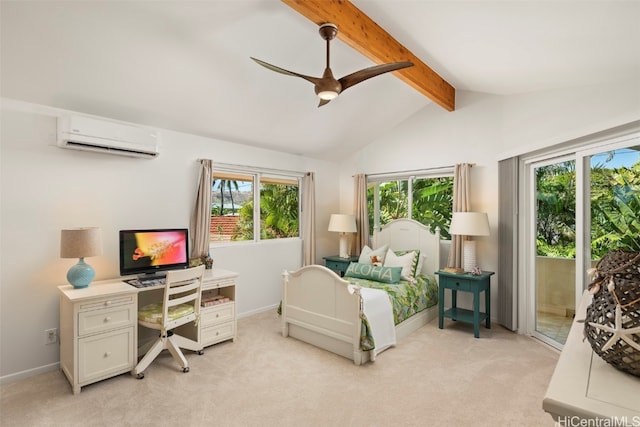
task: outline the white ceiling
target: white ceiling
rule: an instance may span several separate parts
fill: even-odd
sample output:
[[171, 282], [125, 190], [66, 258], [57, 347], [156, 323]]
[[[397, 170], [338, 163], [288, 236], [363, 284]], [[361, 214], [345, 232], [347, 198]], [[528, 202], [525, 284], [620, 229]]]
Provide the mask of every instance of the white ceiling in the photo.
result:
[[[1, 1], [1, 96], [96, 115], [319, 158], [336, 159], [363, 146], [432, 102], [389, 73], [356, 85], [321, 109], [310, 82], [266, 70], [248, 59], [252, 56], [302, 74], [320, 76], [324, 68], [325, 46], [314, 24], [277, 0], [139, 1]], [[458, 90], [508, 95], [640, 78], [640, 1], [524, 1], [453, 1], [353, 0], [355, 4]], [[375, 64], [337, 39], [332, 44], [331, 66], [337, 78]]]

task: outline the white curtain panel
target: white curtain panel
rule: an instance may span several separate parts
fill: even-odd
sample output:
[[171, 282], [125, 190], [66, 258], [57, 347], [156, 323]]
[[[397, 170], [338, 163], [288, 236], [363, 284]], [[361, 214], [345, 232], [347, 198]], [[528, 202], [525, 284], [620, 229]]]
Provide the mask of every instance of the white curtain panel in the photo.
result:
[[302, 227], [303, 249], [303, 266], [315, 264], [316, 251], [315, 228], [315, 178], [313, 172], [307, 172], [302, 180], [303, 191], [302, 192], [302, 202], [301, 206], [302, 212]]
[[[456, 164], [454, 170], [453, 195], [453, 203], [452, 212], [467, 212], [470, 210], [469, 185], [469, 176], [472, 165], [467, 162], [462, 164]], [[451, 249], [449, 253], [448, 261], [447, 265], [450, 267], [461, 268], [463, 260], [463, 237], [456, 235], [451, 237]]]
[[209, 255], [211, 212], [212, 168], [212, 160], [202, 159], [200, 162], [200, 166], [197, 193], [195, 203], [190, 222], [190, 231], [192, 243], [191, 254], [192, 258], [197, 258]]
[[354, 213], [356, 220], [356, 224], [357, 230], [354, 239], [353, 249], [349, 252], [352, 254], [359, 255], [364, 247], [369, 245], [369, 229], [367, 205], [367, 178], [365, 174], [359, 174], [354, 176]]

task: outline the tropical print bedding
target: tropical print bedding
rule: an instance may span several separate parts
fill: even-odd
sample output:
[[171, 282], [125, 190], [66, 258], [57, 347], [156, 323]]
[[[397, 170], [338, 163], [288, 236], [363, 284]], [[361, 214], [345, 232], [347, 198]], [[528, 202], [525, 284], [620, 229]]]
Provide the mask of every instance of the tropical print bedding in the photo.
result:
[[[398, 283], [385, 283], [363, 279], [348, 277], [343, 278], [352, 284], [370, 288], [385, 290], [391, 297], [394, 320], [394, 324], [397, 325], [403, 321], [425, 309], [436, 305], [438, 301], [438, 286], [434, 277], [419, 274], [416, 278], [415, 284], [407, 281], [401, 281]], [[363, 315], [363, 322], [361, 334], [361, 349], [367, 351], [371, 350], [375, 347], [375, 343], [371, 335], [369, 324]]]

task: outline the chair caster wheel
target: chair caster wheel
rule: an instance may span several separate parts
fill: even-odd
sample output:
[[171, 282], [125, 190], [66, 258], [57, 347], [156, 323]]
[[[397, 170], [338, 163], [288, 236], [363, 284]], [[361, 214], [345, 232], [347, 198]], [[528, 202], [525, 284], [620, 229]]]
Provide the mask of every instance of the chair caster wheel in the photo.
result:
[[144, 373], [138, 373], [136, 376], [137, 379], [140, 380], [144, 378]]
[[199, 355], [204, 355], [204, 351], [202, 350], [200, 350], [196, 353]]
[[184, 369], [183, 367], [183, 373], [188, 373], [189, 371], [189, 367], [185, 367]]

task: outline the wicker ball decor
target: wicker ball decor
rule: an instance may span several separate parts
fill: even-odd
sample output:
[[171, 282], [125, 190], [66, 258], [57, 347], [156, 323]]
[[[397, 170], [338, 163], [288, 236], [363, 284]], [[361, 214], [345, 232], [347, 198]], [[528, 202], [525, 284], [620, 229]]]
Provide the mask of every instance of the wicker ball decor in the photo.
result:
[[589, 285], [589, 290], [593, 295], [593, 301], [587, 308], [585, 323], [585, 335], [595, 353], [608, 363], [621, 370], [636, 376], [640, 376], [640, 252], [611, 251], [598, 262], [593, 282]]

